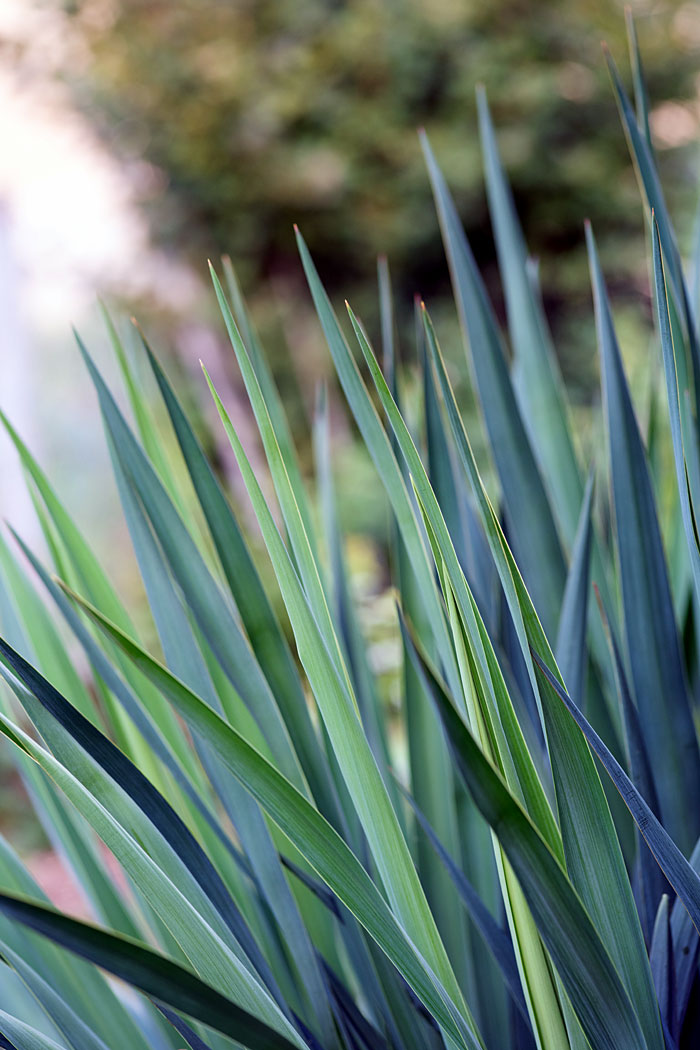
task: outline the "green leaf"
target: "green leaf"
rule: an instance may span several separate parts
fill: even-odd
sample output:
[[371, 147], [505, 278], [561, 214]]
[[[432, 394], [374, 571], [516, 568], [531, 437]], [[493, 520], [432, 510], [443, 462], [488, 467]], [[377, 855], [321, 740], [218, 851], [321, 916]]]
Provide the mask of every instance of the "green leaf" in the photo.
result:
[[346, 341], [301, 234], [296, 230], [297, 243], [307, 279], [318, 315], [340, 382], [365, 444], [385, 488], [413, 569], [416, 574], [434, 641], [445, 667], [448, 680], [458, 685], [459, 676], [445, 621], [443, 607], [439, 598], [424, 536], [416, 519], [411, 499], [394, 453]]
[[12, 1050], [66, 1050], [63, 1046], [32, 1027], [0, 1009], [0, 1046], [8, 1047]]
[[366, 640], [362, 635], [351, 596], [343, 547], [343, 536], [337, 516], [336, 502], [331, 463], [331, 436], [325, 389], [318, 399], [313, 432], [313, 442], [324, 536], [330, 564], [330, 602], [333, 621], [337, 624], [344, 657], [351, 679], [366, 736], [396, 809], [397, 800], [393, 779], [388, 772], [390, 761], [386, 730], [382, 714], [381, 705], [369, 665]]
[[152, 997], [232, 1038], [251, 1050], [291, 1050], [296, 1044], [246, 1012], [181, 966], [132, 939], [102, 930], [90, 924], [77, 921], [46, 906], [16, 895], [0, 893], [0, 910], [9, 917], [106, 970]]
[[[700, 952], [700, 937], [681, 899], [676, 897], [671, 909], [671, 927], [674, 952], [675, 988], [675, 1014], [672, 1026], [673, 1034], [679, 1039], [697, 969], [698, 956]], [[700, 867], [700, 839], [688, 860], [696, 873]]]
[[647, 1045], [628, 995], [592, 921], [558, 861], [497, 772], [486, 758], [437, 677], [409, 640], [414, 659], [425, 678], [444, 723], [460, 771], [477, 805], [499, 840], [522, 889], [540, 933], [590, 1043], [597, 1050], [619, 1050], [623, 1047], [638, 1048]]
[[74, 596], [97, 625], [118, 644], [170, 701], [187, 724], [211, 744], [223, 762], [260, 803], [318, 874], [373, 937], [432, 1014], [460, 1045], [472, 1048], [480, 1044], [466, 1034], [453, 1019], [454, 1005], [450, 1007], [445, 991], [435, 991], [441, 984], [421, 959], [379, 892], [351, 850], [317, 810], [268, 762], [206, 704], [98, 611]]
[[226, 285], [230, 295], [235, 322], [240, 330], [275, 430], [283, 460], [310, 543], [315, 551], [313, 521], [295, 447], [283, 404], [273, 378], [238, 282], [230, 259], [225, 256], [222, 260]]
[[590, 752], [584, 741], [576, 738], [551, 690], [539, 688], [530, 653], [530, 647], [543, 654], [548, 664], [560, 680], [552, 652], [520, 573], [483, 486], [455, 399], [432, 325], [426, 313], [425, 322], [431, 356], [437, 372], [460, 461], [470, 481], [535, 691], [540, 701], [554, 780], [567, 872], [595, 923], [597, 931], [619, 970], [640, 1017], [648, 1046], [660, 1048], [663, 1042], [657, 1012], [654, 1006], [651, 978], [644, 942], [619, 843], [602, 786]]
[[208, 1044], [204, 1042], [194, 1030], [178, 1015], [163, 1004], [159, 1004], [159, 1010], [188, 1045], [193, 1050], [211, 1050]]
[[[126, 660], [122, 662], [122, 668], [131, 673], [132, 683], [138, 691], [138, 696], [120, 676], [64, 594], [35, 555], [15, 532], [11, 531], [17, 543], [83, 648], [96, 676], [117, 700], [147, 743], [154, 756], [158, 758], [195, 805], [206, 808], [201, 794], [204, 784], [201, 769], [174, 721], [162, 719], [162, 704], [159, 697], [141, 675], [136, 682], [137, 673]], [[73, 690], [62, 688], [63, 692], [73, 698]], [[211, 812], [205, 820], [217, 822]], [[158, 722], [154, 721], [153, 714], [158, 714]], [[138, 754], [129, 756], [138, 761]], [[115, 649], [119, 659], [123, 655]], [[176, 754], [170, 748], [175, 744]], [[155, 695], [156, 703], [152, 702]]]
[[585, 692], [587, 653], [586, 647], [591, 539], [591, 509], [593, 490], [593, 478], [591, 474], [584, 495], [560, 616], [555, 650], [557, 663], [563, 679], [568, 685], [569, 694], [574, 696], [579, 704], [583, 703]]
[[652, 227], [653, 261], [656, 317], [660, 335], [666, 385], [674, 460], [682, 521], [687, 543], [688, 553], [695, 590], [696, 600], [700, 601], [700, 551], [697, 524], [696, 502], [691, 491], [691, 480], [695, 472], [689, 467], [684, 444], [676, 349], [674, 345], [669, 311], [659, 229], [656, 218], [652, 216]]
[[[204, 744], [198, 748], [202, 761], [237, 832], [243, 849], [256, 873], [258, 884], [283, 936], [290, 960], [305, 1002], [304, 1009], [310, 1012], [309, 1024], [312, 1029], [317, 1021], [321, 1026], [320, 1032], [326, 1045], [332, 1048], [335, 1038], [335, 1031], [325, 986], [311, 941], [283, 872], [277, 851], [258, 806]], [[221, 714], [223, 710], [191, 628], [134, 491], [114, 454], [114, 466], [123, 507], [136, 552], [150, 605], [159, 633], [165, 656], [173, 672], [201, 695]]]
[[108, 1050], [107, 1045], [63, 999], [57, 991], [23, 960], [21, 956], [13, 951], [5, 944], [0, 941], [0, 950], [5, 961], [14, 969], [58, 1030], [65, 1038], [72, 1050]]
[[[479, 88], [477, 96], [489, 202], [507, 308], [509, 333], [513, 351], [512, 381], [526, 427], [539, 462], [543, 481], [550, 496], [556, 519], [573, 563], [577, 527], [584, 498], [584, 485], [576, 454], [567, 402], [549, 329], [508, 184], [503, 171], [484, 90]], [[591, 573], [607, 605], [611, 603], [609, 559], [592, 528], [591, 542]], [[611, 680], [607, 649], [598, 619], [590, 624], [590, 642], [598, 667]], [[610, 704], [613, 727], [618, 728], [617, 708]], [[591, 688], [601, 692], [595, 676]], [[526, 565], [519, 561], [527, 582]]]
[[693, 393], [694, 406], [697, 407], [700, 390], [700, 349], [698, 345], [693, 312], [684, 278], [678, 245], [666, 204], [651, 148], [638, 124], [618, 71], [610, 54], [606, 49], [606, 57], [624, 129], [649, 211], [655, 215], [659, 229], [659, 236], [668, 267], [672, 299], [671, 307], [674, 324], [679, 333], [678, 351], [683, 347], [683, 376]]
[[499, 967], [505, 984], [514, 1004], [529, 1025], [529, 1020], [521, 986], [512, 943], [508, 934], [498, 924], [484, 904], [475, 889], [441, 842], [425, 816], [411, 795], [406, 792], [405, 795], [428, 841], [446, 869], [483, 940]]
[[[410, 662], [404, 655], [402, 671], [402, 690], [412, 792], [454, 855], [467, 857], [478, 884], [494, 907], [500, 907], [499, 891], [488, 828], [473, 812], [459, 824], [454, 774], [441, 725]], [[506, 1002], [502, 982], [490, 960], [477, 967], [474, 963], [471, 943], [474, 935], [461, 911], [459, 900], [443, 866], [423, 837], [419, 836], [413, 851], [429, 904], [458, 979], [488, 1046], [497, 1045], [508, 1038]], [[391, 560], [403, 604], [411, 613], [428, 644], [433, 631], [420, 583], [420, 575], [415, 571], [396, 518], [391, 516]], [[384, 365], [395, 400], [399, 398], [393, 309], [387, 260], [380, 260], [378, 267]], [[400, 458], [399, 464], [406, 486], [410, 483], [407, 468]], [[395, 436], [392, 442], [393, 454], [399, 457], [399, 448]]]
[[155, 423], [143, 389], [143, 381], [140, 382], [128, 357], [124, 345], [110, 316], [105, 307], [101, 303], [101, 313], [123, 378], [131, 408], [141, 441], [152, 464], [171, 495], [181, 514], [185, 512], [167, 456], [162, 438]]
[[[260, 433], [277, 497], [285, 523], [294, 559], [306, 597], [320, 633], [337, 669], [338, 676], [350, 686], [349, 676], [329, 609], [317, 562], [284, 461], [273, 423], [258, 380], [215, 271], [211, 268], [212, 280], [230, 340], [236, 356]], [[356, 699], [352, 690], [348, 688], [349, 697], [356, 708]]]
[[[196, 892], [202, 896], [199, 907], [204, 908], [207, 900], [211, 910], [220, 917], [234, 939], [233, 943], [240, 945], [258, 972], [274, 986], [267, 966], [240, 912], [210, 859], [184, 823], [143, 774], [103, 735], [85, 719], [47, 681], [4, 641], [0, 638], [0, 656], [25, 688], [57, 723], [54, 747], [58, 744], [68, 748], [57, 729], [65, 731], [91, 761], [101, 767], [116, 787], [121, 788], [164, 839], [180, 866], [178, 881], [181, 885], [188, 881], [190, 897]], [[70, 767], [80, 760], [80, 756], [70, 746], [65, 756]], [[41, 721], [41, 731], [46, 738], [52, 726]], [[37, 712], [31, 711], [32, 720], [38, 721]], [[155, 848], [156, 840], [152, 840], [151, 849]], [[26, 707], [26, 697], [21, 698]]]
[[235, 516], [213, 472], [178, 400], [155, 356], [144, 340], [144, 347], [162, 395], [221, 563], [225, 577], [235, 601], [254, 652], [276, 699], [315, 800], [324, 814], [337, 827], [341, 826], [337, 800], [326, 763], [311, 722], [300, 678], [277, 618], [266, 594]]
[[80, 758], [75, 749], [66, 751], [70, 768], [0, 714], [0, 729], [22, 748], [42, 767], [81, 814], [88, 820], [169, 930], [196, 971], [209, 983], [294, 1041], [296, 1032], [251, 970], [247, 961], [231, 947], [221, 921], [217, 925], [215, 912], [200, 911], [201, 902], [190, 897], [191, 887], [183, 880], [176, 885], [171, 873], [164, 869], [154, 836], [137, 825], [130, 829], [128, 809], [96, 765]]
[[471, 352], [470, 356], [493, 457], [499, 474], [503, 506], [509, 525], [515, 554], [545, 629], [554, 634], [565, 583], [565, 567], [561, 545], [545, 489], [514, 393], [497, 324], [451, 196], [424, 133], [421, 140], [430, 176], [464, 336]]
[[[402, 689], [412, 793], [433, 825], [455, 856], [464, 856], [477, 883], [497, 908], [500, 904], [499, 893], [488, 830], [473, 812], [459, 824], [454, 774], [441, 724], [410, 661], [403, 654]], [[473, 1005], [488, 1046], [508, 1038], [502, 1026], [506, 1008], [498, 976], [488, 962], [483, 966], [475, 967], [471, 947], [473, 935], [466, 922], [460, 920], [460, 906], [443, 866], [423, 838], [418, 836], [415, 852], [419, 873], [440, 932], [468, 1001]], [[403, 607], [409, 611], [423, 638], [430, 642], [432, 630], [420, 585], [398, 526], [392, 521], [393, 564]], [[500, 1000], [504, 1009], [493, 1008]], [[389, 374], [393, 373], [393, 364], [389, 361]], [[394, 437], [396, 455], [399, 447]], [[404, 466], [407, 483], [409, 473]]]
[[546, 679], [589, 743], [605, 768], [622, 797], [662, 870], [687, 911], [696, 929], [700, 931], [700, 878], [633, 784], [618, 762], [545, 664], [533, 650], [534, 657], [540, 674]]
[[221, 590], [211, 574], [164, 488], [124, 420], [115, 402], [82, 342], [78, 338], [78, 344], [97, 391], [104, 420], [123, 470], [133, 483], [173, 573], [187, 599], [192, 614], [210, 645], [221, 666], [253, 716], [281, 767], [296, 783], [303, 784], [303, 778], [284, 723], [275, 700], [245, 637], [239, 627]]
[[640, 128], [615, 63], [608, 49], [604, 48], [607, 63], [623, 126], [640, 183], [649, 211], [655, 213], [659, 227], [664, 253], [669, 261], [674, 295], [679, 306], [683, 301], [683, 283], [680, 258], [676, 239], [652, 152], [645, 133]]
[[466, 1011], [461, 994], [426, 900], [397, 818], [361, 726], [354, 697], [349, 693], [347, 676], [341, 677], [334, 654], [326, 648], [325, 634], [317, 622], [271, 515], [256, 478], [224, 407], [210, 382], [210, 387], [243, 476], [271, 558], [294, 632], [300, 657], [318, 704], [339, 765], [366, 835], [384, 889], [392, 907], [407, 933], [449, 994]]
[[[629, 687], [620, 649], [613, 626], [601, 604], [601, 610], [609, 640], [615, 671], [617, 691], [623, 718], [628, 769], [633, 782], [657, 816], [661, 813], [653, 778], [651, 765], [639, 719], [639, 714]], [[637, 865], [639, 914], [646, 941], [650, 941], [658, 905], [663, 893], [668, 891], [669, 887], [657, 865], [637, 831], [638, 846]]]
[[[22, 464], [36, 489], [55, 528], [50, 526], [42, 510], [38, 514], [45, 530], [50, 548], [58, 556], [55, 540], [59, 539], [68, 556], [72, 571], [71, 576], [75, 575], [82, 589], [127, 631], [131, 629], [130, 619], [105, 574], [98, 560], [78, 528], [57, 496], [48, 479], [4, 414], [0, 410], [0, 421], [4, 426], [18, 453]], [[157, 779], [157, 767], [148, 748], [143, 743], [120, 706], [114, 703], [108, 692], [104, 696], [112, 727], [120, 744], [134, 756], [141, 767]]]
[[[490, 212], [495, 238], [507, 309], [509, 331], [514, 353], [513, 382], [522, 413], [522, 417], [539, 460], [543, 480], [552, 497], [558, 520], [569, 549], [573, 545], [583, 493], [583, 483], [572, 437], [567, 407], [558, 365], [547, 324], [533, 290], [528, 271], [527, 249], [518, 221], [511, 193], [501, 166], [496, 140], [484, 89], [477, 89], [478, 111]], [[473, 351], [479, 353], [478, 344]]]
[[522, 794], [528, 809], [545, 836], [555, 848], [559, 837], [552, 813], [528, 751], [499, 671], [494, 652], [461, 568], [448, 531], [420, 458], [406, 426], [387, 386], [370, 345], [361, 327], [348, 307], [357, 338], [368, 365], [382, 404], [387, 414], [434, 536], [434, 545], [439, 552], [436, 562], [444, 561], [447, 574], [482, 672], [482, 685], [488, 696], [487, 702], [493, 713], [493, 733], [500, 733], [497, 749], [500, 763], [511, 763], [513, 780]]
[[625, 12], [625, 17], [629, 48], [633, 74], [635, 100], [638, 125], [643, 133], [650, 153], [653, 158], [653, 150], [649, 118], [650, 106], [639, 46], [634, 18], [631, 7], [626, 7]]
[[647, 749], [653, 765], [656, 787], [665, 826], [684, 849], [690, 849], [700, 833], [700, 814], [686, 804], [686, 798], [700, 797], [700, 752], [693, 723], [660, 530], [646, 456], [628, 389], [604, 283], [590, 227], [586, 227], [590, 259], [609, 446], [616, 535], [624, 615], [624, 625], [633, 686]]
[[668, 895], [664, 893], [658, 908], [650, 948], [650, 962], [661, 1013], [667, 1025], [673, 1017], [674, 976], [673, 971], [673, 952], [670, 922], [670, 908]]
[[[123, 1002], [100, 972], [80, 959], [65, 956], [63, 952], [16, 924], [0, 913], [0, 936], [4, 947], [15, 953], [68, 1007], [98, 1034], [102, 1041], [109, 1045], [114, 1032], [118, 1030], [129, 1045], [140, 1050], [151, 1050], [150, 1043]], [[5, 840], [0, 837], [0, 883], [6, 892], [20, 895], [49, 905], [48, 899]], [[27, 763], [35, 769], [38, 776], [44, 776], [34, 762], [27, 758]]]
[[[527, 749], [480, 614], [466, 583], [448, 532], [414, 444], [388, 388], [364, 333], [348, 306], [354, 329], [409, 471], [424, 515], [424, 522], [434, 555], [448, 607], [463, 683], [460, 700], [484, 746], [494, 757], [513, 791], [522, 799], [554, 849], [561, 849], [559, 835], [546, 797]], [[526, 973], [534, 1024], [545, 1046], [555, 1046], [565, 1036], [560, 1022], [556, 995], [531, 917], [521, 902], [519, 891], [509, 885], [509, 871], [504, 870], [497, 850], [496, 859], [505, 903], [513, 924], [513, 935], [521, 955], [521, 973]], [[462, 621], [457, 619], [456, 599]]]

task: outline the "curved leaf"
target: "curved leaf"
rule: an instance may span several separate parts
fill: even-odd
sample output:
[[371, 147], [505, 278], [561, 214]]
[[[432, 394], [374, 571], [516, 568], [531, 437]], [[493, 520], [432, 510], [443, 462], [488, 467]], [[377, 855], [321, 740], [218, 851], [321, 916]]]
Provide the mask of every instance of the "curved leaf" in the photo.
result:
[[251, 1050], [294, 1050], [296, 1045], [242, 1009], [175, 962], [130, 938], [105, 931], [62, 914], [51, 908], [18, 896], [0, 893], [0, 912], [113, 974], [155, 999], [227, 1035]]
[[568, 685], [570, 694], [582, 705], [585, 694], [587, 651], [586, 647], [591, 539], [591, 509], [593, 490], [593, 478], [591, 474], [584, 494], [560, 616], [555, 651], [557, 663], [564, 681]]
[[561, 545], [541, 475], [539, 471], [513, 390], [499, 330], [452, 198], [424, 133], [421, 139], [431, 181], [464, 335], [471, 351], [471, 359], [492, 453], [500, 477], [503, 505], [511, 528], [516, 557], [545, 628], [553, 634], [565, 584], [565, 567]]
[[685, 849], [690, 849], [700, 835], [700, 812], [686, 804], [686, 799], [700, 797], [700, 751], [693, 722], [662, 541], [647, 462], [624, 372], [602, 274], [591, 229], [587, 225], [586, 232], [590, 260], [607, 425], [626, 641], [633, 685], [646, 745], [652, 762], [662, 817], [672, 837]]
[[700, 878], [686, 859], [615, 758], [537, 653], [533, 649], [533, 657], [540, 673], [546, 680], [567, 709], [610, 776], [661, 868], [683, 904], [696, 928], [700, 931]]
[[246, 787], [299, 850], [312, 867], [376, 941], [432, 1014], [460, 1045], [473, 1048], [480, 1044], [454, 1021], [459, 1015], [440, 983], [413, 946], [365, 870], [347, 845], [321, 815], [290, 782], [203, 701], [99, 612], [77, 596], [72, 595], [93, 621], [118, 644], [170, 701], [187, 724], [209, 742], [223, 762]]
[[443, 721], [459, 769], [477, 805], [499, 840], [520, 884], [539, 931], [590, 1043], [597, 1050], [619, 1050], [623, 1047], [638, 1048], [646, 1045], [637, 1017], [619, 976], [585, 908], [558, 861], [497, 772], [486, 758], [436, 676], [418, 652], [408, 632], [403, 630], [414, 660], [424, 678]]

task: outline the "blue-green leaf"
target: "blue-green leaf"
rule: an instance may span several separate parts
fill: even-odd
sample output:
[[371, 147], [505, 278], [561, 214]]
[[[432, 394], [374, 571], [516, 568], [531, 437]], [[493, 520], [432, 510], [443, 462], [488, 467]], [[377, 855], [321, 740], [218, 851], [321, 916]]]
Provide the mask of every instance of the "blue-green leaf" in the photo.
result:
[[651, 760], [664, 824], [682, 848], [690, 851], [700, 832], [700, 811], [687, 805], [686, 799], [700, 797], [700, 753], [692, 717], [661, 536], [646, 456], [626, 381], [603, 278], [591, 230], [587, 229], [609, 446], [616, 535], [624, 615], [624, 627], [633, 685], [646, 745]]
[[501, 338], [493, 312], [453, 201], [427, 140], [423, 135], [422, 143], [431, 180], [465, 339], [471, 352], [470, 356], [492, 453], [500, 478], [502, 499], [516, 558], [545, 629], [554, 636], [565, 582], [565, 566], [559, 537], [543, 482], [513, 390]]
[[132, 939], [104, 931], [90, 924], [77, 921], [46, 906], [21, 897], [0, 893], [0, 911], [65, 948], [98, 965], [149, 995], [229, 1036], [251, 1050], [294, 1050], [294, 1044], [220, 994], [181, 966]]
[[591, 507], [593, 491], [593, 478], [591, 474], [584, 494], [560, 616], [555, 653], [558, 667], [571, 695], [582, 705], [585, 694], [587, 656], [586, 639], [587, 631], [591, 537]]

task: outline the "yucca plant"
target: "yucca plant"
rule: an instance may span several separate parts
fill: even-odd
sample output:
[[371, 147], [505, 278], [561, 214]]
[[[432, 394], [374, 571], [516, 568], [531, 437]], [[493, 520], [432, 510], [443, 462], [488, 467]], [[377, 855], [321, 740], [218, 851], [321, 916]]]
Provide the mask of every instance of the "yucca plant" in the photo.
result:
[[[649, 229], [659, 358], [666, 384], [644, 442], [632, 404], [592, 232], [587, 230], [602, 378], [606, 463], [586, 478], [532, 268], [501, 166], [484, 93], [478, 99], [488, 193], [506, 303], [512, 364], [449, 192], [426, 137], [424, 149], [492, 460], [478, 465], [448, 374], [463, 365], [455, 347], [446, 362], [425, 305], [417, 308], [417, 346], [398, 360], [387, 266], [379, 265], [383, 364], [354, 313], [341, 327], [299, 232], [300, 256], [342, 391], [391, 507], [391, 560], [402, 656], [401, 687], [405, 777], [354, 604], [337, 510], [326, 394], [320, 391], [314, 431], [316, 478], [303, 477], [282, 406], [229, 263], [212, 280], [262, 441], [277, 506], [271, 509], [223, 402], [208, 382], [255, 514], [280, 596], [268, 595], [234, 512], [164, 371], [140, 333], [133, 353], [106, 319], [134, 418], [130, 426], [84, 345], [79, 347], [97, 392], [118, 490], [153, 620], [143, 635], [45, 475], [7, 419], [2, 418], [22, 461], [53, 565], [47, 567], [23, 541], [0, 543], [0, 669], [5, 681], [0, 722], [37, 815], [82, 887], [96, 926], [52, 908], [7, 842], [0, 840], [0, 1045], [14, 1050], [160, 1048], [283, 1050], [501, 1050], [505, 1048], [651, 1050], [698, 1045], [700, 758], [696, 728], [700, 638], [698, 258], [686, 273], [657, 178], [640, 63], [633, 38], [636, 114], [611, 63], [613, 85], [642, 188]], [[401, 391], [419, 376], [420, 411], [403, 411]], [[141, 367], [150, 368], [159, 402], [146, 394]], [[675, 485], [662, 468], [673, 456]], [[291, 633], [279, 623], [280, 597]]]

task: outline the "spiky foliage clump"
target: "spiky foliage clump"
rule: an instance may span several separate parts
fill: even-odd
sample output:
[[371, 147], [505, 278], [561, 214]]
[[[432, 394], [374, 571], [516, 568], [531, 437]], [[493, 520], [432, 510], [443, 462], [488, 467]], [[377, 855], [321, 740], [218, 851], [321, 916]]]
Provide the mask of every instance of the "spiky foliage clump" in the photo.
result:
[[[179, 458], [171, 460], [131, 359], [110, 327], [135, 420], [130, 427], [84, 345], [80, 348], [97, 393], [121, 500], [159, 643], [141, 641], [129, 612], [35, 460], [6, 420], [26, 471], [53, 563], [50, 569], [17, 537], [32, 575], [6, 544], [0, 546], [1, 669], [6, 685], [0, 720], [37, 813], [82, 886], [98, 925], [64, 916], [51, 907], [7, 843], [0, 841], [1, 1045], [19, 1050], [148, 1048], [402, 1050], [506, 1048], [650, 1050], [697, 1045], [699, 913], [700, 755], [696, 730], [700, 604], [697, 274], [684, 272], [655, 169], [638, 66], [635, 115], [612, 66], [614, 89], [640, 178], [648, 216], [663, 402], [644, 445], [631, 400], [592, 233], [588, 232], [608, 453], [595, 493], [582, 464], [533, 274], [500, 164], [484, 96], [479, 101], [487, 185], [507, 307], [512, 366], [458, 216], [427, 139], [423, 143], [498, 489], [487, 494], [454, 393], [426, 307], [419, 309], [417, 359], [423, 394], [420, 416], [403, 412], [387, 270], [380, 267], [384, 367], [350, 307], [346, 338], [300, 234], [300, 256], [340, 385], [390, 504], [408, 779], [402, 783], [349, 584], [335, 503], [328, 411], [322, 395], [316, 419], [316, 496], [301, 475], [284, 412], [230, 268], [213, 283], [261, 437], [278, 507], [271, 510], [225, 406], [208, 383], [256, 516], [294, 638], [286, 638], [231, 507], [165, 374], [144, 340], [139, 348], [154, 376]], [[81, 674], [31, 576], [38, 578], [82, 649]], [[661, 521], [656, 496], [665, 443], [676, 481]], [[146, 994], [136, 998], [106, 972]], [[100, 842], [118, 863], [117, 879]]]

